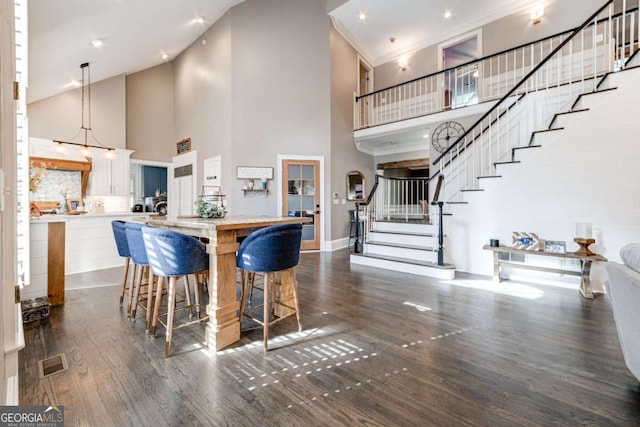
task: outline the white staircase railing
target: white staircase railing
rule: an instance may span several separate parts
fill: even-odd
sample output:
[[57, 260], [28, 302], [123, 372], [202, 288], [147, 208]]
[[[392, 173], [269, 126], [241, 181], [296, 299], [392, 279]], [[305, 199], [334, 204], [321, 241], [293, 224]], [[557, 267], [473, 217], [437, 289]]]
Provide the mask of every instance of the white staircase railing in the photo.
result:
[[425, 177], [405, 178], [393, 178], [376, 175], [374, 186], [366, 201], [356, 203], [358, 210], [356, 216], [358, 218], [360, 207], [363, 207], [362, 215], [364, 215], [365, 233], [361, 242], [356, 231], [356, 243], [354, 247], [354, 252], [359, 254], [363, 244], [370, 240], [370, 235], [373, 230], [375, 221], [404, 222], [418, 224], [430, 224], [435, 231], [433, 235], [424, 236], [425, 241], [429, 242], [430, 250], [437, 255], [437, 265], [444, 266], [443, 238], [444, 240], [442, 203], [438, 198], [442, 182], [438, 180], [435, 191], [434, 199], [431, 203], [427, 200], [429, 195], [429, 178]]
[[[394, 86], [356, 97], [354, 107], [354, 131], [383, 124], [431, 114], [449, 109], [471, 105], [501, 98], [558, 46], [574, 34], [574, 29], [565, 32], [481, 58], [456, 67], [440, 71]], [[583, 65], [583, 70], [575, 70], [589, 74], [589, 69], [597, 62], [598, 66], [611, 63], [611, 55], [621, 59], [628, 56], [633, 46], [637, 45], [638, 21], [636, 12], [605, 17], [609, 27], [600, 33], [593, 43], [587, 37], [580, 46], [573, 44], [580, 49], [573, 51], [565, 50], [556, 58], [565, 64], [573, 58], [572, 62]], [[559, 67], [549, 67], [551, 75], [537, 74], [537, 80], [530, 82], [528, 87], [520, 89], [516, 94], [546, 86], [553, 81], [565, 81], [569, 79], [568, 69], [565, 65], [562, 74], [554, 75], [553, 70]], [[617, 35], [615, 53], [610, 41]], [[579, 52], [582, 57], [578, 63], [573, 55]], [[626, 10], [626, 4], [615, 9]]]
[[428, 220], [428, 177], [412, 178], [391, 178], [378, 176], [378, 186], [374, 200], [374, 215], [371, 219], [378, 220]]
[[[380, 175], [376, 175], [374, 185], [366, 200], [361, 202], [356, 202], [356, 219], [364, 221], [365, 236], [360, 236], [357, 229], [354, 247], [354, 253], [360, 253], [363, 244], [367, 241], [374, 222], [384, 220], [429, 222], [428, 192], [429, 177], [411, 178], [386, 178]], [[361, 218], [361, 208], [364, 218]]]
[[[432, 178], [442, 173], [445, 177], [442, 200], [449, 202], [463, 202], [463, 192], [479, 190], [481, 178], [497, 177], [496, 164], [512, 162], [515, 149], [534, 146], [536, 132], [552, 129], [554, 118], [559, 113], [572, 111], [574, 102], [580, 94], [596, 91], [603, 75], [611, 71], [615, 71], [624, 67], [624, 63], [638, 48], [638, 35], [640, 31], [640, 22], [637, 8], [626, 12], [627, 0], [609, 0], [586, 21], [569, 35], [563, 36], [546, 57], [525, 72], [522, 78], [510, 87], [496, 104], [435, 160], [431, 172]], [[536, 57], [530, 56], [530, 63], [535, 64]]]

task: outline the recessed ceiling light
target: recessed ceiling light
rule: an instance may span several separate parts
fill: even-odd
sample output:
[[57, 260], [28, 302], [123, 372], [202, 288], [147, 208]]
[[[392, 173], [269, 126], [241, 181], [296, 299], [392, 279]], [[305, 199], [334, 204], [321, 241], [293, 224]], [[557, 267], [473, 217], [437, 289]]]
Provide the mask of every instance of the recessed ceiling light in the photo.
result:
[[206, 19], [202, 16], [200, 16], [196, 18], [191, 22], [194, 24], [204, 24], [205, 20]]
[[104, 44], [103, 40], [101, 39], [93, 39], [95, 40], [91, 40], [91, 43], [90, 41], [91, 46], [98, 48], [98, 47], [102, 47]]
[[362, 11], [359, 15], [359, 19], [362, 21], [366, 20], [367, 17], [365, 13], [363, 12]]
[[448, 18], [447, 19], [451, 17], [452, 16], [452, 12], [448, 10], [444, 12], [444, 18]]
[[425, 139], [429, 138], [430, 135], [427, 133], [426, 132], [423, 136], [424, 139], [425, 137]]
[[167, 53], [163, 53], [161, 57], [164, 61], [168, 60], [169, 56]]

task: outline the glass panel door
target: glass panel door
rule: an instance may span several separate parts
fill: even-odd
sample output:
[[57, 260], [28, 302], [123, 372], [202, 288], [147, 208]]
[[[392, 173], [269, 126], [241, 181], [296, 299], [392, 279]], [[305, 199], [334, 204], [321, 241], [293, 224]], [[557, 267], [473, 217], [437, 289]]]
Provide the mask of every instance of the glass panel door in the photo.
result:
[[311, 219], [311, 222], [303, 224], [301, 250], [318, 250], [320, 247], [320, 239], [319, 235], [320, 231], [319, 178], [319, 161], [289, 160], [283, 160], [283, 183], [285, 187], [282, 192], [287, 196], [283, 200], [283, 215], [287, 216], [304, 217]]

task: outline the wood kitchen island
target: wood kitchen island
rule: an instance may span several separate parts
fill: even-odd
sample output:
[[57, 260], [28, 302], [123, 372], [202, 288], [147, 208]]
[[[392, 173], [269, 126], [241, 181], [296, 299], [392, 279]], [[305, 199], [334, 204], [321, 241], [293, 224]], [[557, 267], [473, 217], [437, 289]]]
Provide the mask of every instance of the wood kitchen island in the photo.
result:
[[81, 215], [52, 214], [30, 218], [30, 243], [29, 247], [30, 275], [30, 285], [21, 292], [21, 299], [25, 300], [47, 296], [51, 305], [63, 305], [65, 298], [65, 275], [74, 274], [122, 266], [122, 258], [118, 255], [110, 222], [114, 220], [130, 221], [136, 218], [146, 217], [156, 214], [145, 213], [113, 212], [111, 213], [92, 213]]
[[[163, 218], [161, 217], [139, 220], [151, 226], [169, 229], [186, 234], [207, 239], [207, 252], [210, 258], [208, 287], [209, 293], [209, 303], [207, 307], [207, 312], [209, 319], [206, 330], [206, 345], [211, 349], [220, 350], [240, 340], [240, 323], [239, 314], [240, 302], [237, 298], [236, 285], [236, 252], [239, 246], [238, 238], [248, 235], [259, 228], [281, 224], [310, 222], [310, 218], [289, 217], [230, 216], [224, 218], [214, 219], [207, 219], [196, 217]], [[281, 298], [285, 303], [292, 298], [289, 283], [282, 282]]]

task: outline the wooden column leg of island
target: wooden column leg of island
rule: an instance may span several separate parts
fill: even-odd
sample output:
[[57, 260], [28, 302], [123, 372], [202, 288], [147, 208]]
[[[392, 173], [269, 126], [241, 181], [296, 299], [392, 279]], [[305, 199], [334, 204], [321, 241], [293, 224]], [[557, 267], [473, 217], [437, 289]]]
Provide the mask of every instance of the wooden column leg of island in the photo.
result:
[[592, 261], [585, 259], [581, 259], [581, 278], [580, 291], [583, 297], [591, 299], [594, 299], [594, 293], [593, 295], [590, 279], [590, 273]]
[[207, 309], [209, 320], [206, 330], [206, 345], [211, 349], [220, 350], [240, 340], [240, 329], [239, 310], [240, 304], [237, 298], [236, 287], [236, 252], [239, 246], [236, 240], [236, 230], [216, 230], [207, 247], [210, 259], [209, 272], [209, 303]]
[[47, 267], [48, 297], [49, 302], [52, 306], [64, 304], [65, 298], [65, 222], [50, 222], [48, 225], [48, 248]]
[[[296, 271], [287, 270], [283, 272], [278, 272], [275, 276], [274, 292], [276, 300], [290, 307], [294, 307], [295, 305], [292, 288], [294, 285], [293, 281], [296, 280], [294, 272]], [[273, 308], [274, 310], [274, 314], [278, 317], [284, 317], [292, 314], [294, 310], [292, 310], [279, 304], [275, 304]]]

